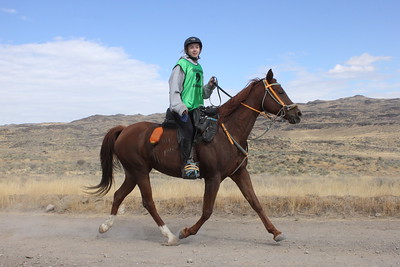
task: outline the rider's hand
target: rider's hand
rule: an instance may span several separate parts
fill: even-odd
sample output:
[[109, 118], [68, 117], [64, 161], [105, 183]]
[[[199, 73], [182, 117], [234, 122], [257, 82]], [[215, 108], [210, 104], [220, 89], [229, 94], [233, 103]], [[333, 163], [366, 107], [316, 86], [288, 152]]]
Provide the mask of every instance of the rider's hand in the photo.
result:
[[181, 121], [186, 122], [188, 121], [189, 115], [187, 110], [185, 110], [182, 114], [181, 119], [180, 117]]
[[217, 78], [214, 76], [212, 76], [209, 81], [208, 84], [209, 87], [214, 89], [216, 87], [217, 83]]

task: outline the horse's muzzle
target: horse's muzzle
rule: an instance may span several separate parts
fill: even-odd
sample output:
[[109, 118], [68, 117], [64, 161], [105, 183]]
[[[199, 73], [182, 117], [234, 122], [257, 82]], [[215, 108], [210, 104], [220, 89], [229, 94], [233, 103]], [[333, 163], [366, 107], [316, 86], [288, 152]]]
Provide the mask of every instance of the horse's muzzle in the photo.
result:
[[286, 112], [286, 116], [285, 117], [288, 121], [291, 124], [295, 124], [300, 123], [302, 115], [302, 113], [297, 107], [295, 108], [290, 110]]

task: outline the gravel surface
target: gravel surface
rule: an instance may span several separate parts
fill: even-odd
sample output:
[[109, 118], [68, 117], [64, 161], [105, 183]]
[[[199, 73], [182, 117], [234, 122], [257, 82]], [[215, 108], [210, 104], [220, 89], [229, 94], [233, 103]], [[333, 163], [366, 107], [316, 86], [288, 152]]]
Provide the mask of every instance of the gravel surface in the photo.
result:
[[[400, 219], [367, 218], [331, 220], [333, 219], [271, 218], [275, 225], [287, 235], [287, 240], [277, 243], [272, 240], [272, 235], [268, 234], [259, 219], [254, 217], [221, 217], [213, 216], [200, 230], [198, 234], [181, 241], [180, 245], [171, 247], [162, 245], [166, 240], [149, 215], [123, 215], [117, 217], [113, 227], [105, 234], [98, 234], [98, 227], [108, 216], [95, 216], [2, 212], [0, 216], [0, 266], [268, 266], [400, 266]], [[164, 220], [172, 232], [178, 232], [181, 228], [192, 225], [198, 218], [187, 218], [166, 216]]]

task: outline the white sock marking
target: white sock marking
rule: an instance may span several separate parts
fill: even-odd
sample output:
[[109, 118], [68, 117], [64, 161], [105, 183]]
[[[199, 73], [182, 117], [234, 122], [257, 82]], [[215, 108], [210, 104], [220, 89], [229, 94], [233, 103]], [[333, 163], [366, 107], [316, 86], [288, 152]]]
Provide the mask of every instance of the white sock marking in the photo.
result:
[[108, 231], [112, 226], [114, 222], [115, 216], [116, 215], [110, 215], [108, 219], [102, 224], [100, 225], [99, 230], [100, 233], [104, 233]]
[[167, 245], [178, 245], [178, 240], [176, 236], [172, 233], [166, 225], [162, 225], [164, 226], [159, 226], [160, 229], [162, 233], [165, 237], [168, 237], [168, 241]]

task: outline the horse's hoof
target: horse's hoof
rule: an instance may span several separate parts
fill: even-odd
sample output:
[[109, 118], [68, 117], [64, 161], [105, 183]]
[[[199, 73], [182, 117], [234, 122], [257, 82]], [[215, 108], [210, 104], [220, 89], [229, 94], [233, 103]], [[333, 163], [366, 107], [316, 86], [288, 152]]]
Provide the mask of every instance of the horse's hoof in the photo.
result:
[[286, 240], [286, 236], [285, 235], [281, 233], [281, 234], [278, 235], [273, 238], [276, 242], [280, 242], [281, 241]]
[[179, 239], [183, 239], [187, 237], [184, 236], [183, 230], [181, 230], [178, 235]]
[[99, 233], [104, 233], [108, 231], [112, 226], [114, 222], [115, 216], [116, 215], [110, 215], [108, 219], [102, 224], [100, 225], [99, 229]]
[[109, 230], [109, 226], [105, 224], [101, 224], [99, 228], [99, 233], [103, 234], [104, 233], [108, 231]]
[[167, 243], [163, 243], [162, 245], [167, 246], [176, 246], [180, 245], [180, 243], [178, 239], [177, 239], [175, 235], [174, 234], [173, 238], [170, 238]]
[[187, 237], [189, 235], [185, 232], [187, 232], [187, 228], [185, 228], [181, 230], [178, 235], [179, 239], [183, 239]]
[[175, 235], [170, 239], [168, 241], [168, 245], [171, 246], [176, 246], [180, 244], [179, 241], [179, 240]]

